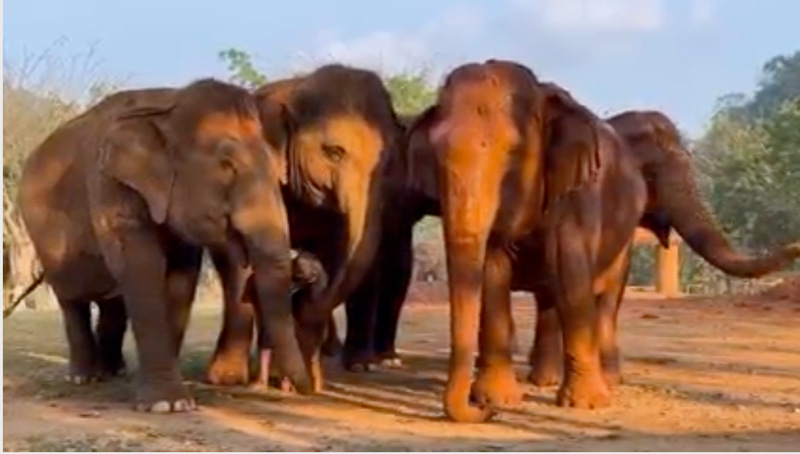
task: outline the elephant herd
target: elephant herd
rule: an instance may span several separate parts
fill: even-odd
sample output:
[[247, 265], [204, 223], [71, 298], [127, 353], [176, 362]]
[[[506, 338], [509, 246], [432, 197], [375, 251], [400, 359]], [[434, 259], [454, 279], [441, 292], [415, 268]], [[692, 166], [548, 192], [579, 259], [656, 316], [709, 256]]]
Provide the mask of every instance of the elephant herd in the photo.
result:
[[[268, 384], [271, 369], [283, 386], [307, 395], [322, 388], [320, 355], [336, 353], [338, 339], [331, 312], [345, 302], [348, 328], [340, 356], [346, 369], [357, 371], [401, 364], [395, 346], [399, 317], [411, 276], [413, 225], [425, 215], [442, 216], [449, 279], [451, 347], [448, 378], [443, 398], [445, 413], [455, 421], [482, 422], [496, 409], [522, 400], [511, 358], [513, 326], [509, 292], [520, 289], [535, 294], [538, 313], [528, 381], [541, 386], [560, 384], [557, 404], [590, 409], [609, 404], [612, 387], [621, 380], [616, 318], [626, 283], [635, 228], [648, 228], [666, 245], [671, 229], [712, 265], [733, 276], [756, 277], [787, 267], [800, 253], [798, 243], [756, 257], [737, 252], [719, 229], [701, 198], [692, 175], [691, 159], [673, 122], [657, 111], [630, 111], [602, 120], [556, 84], [540, 81], [529, 68], [510, 61], [491, 60], [459, 66], [446, 76], [434, 105], [411, 118], [397, 115], [383, 81], [371, 71], [331, 63], [306, 75], [269, 83], [253, 91], [209, 78], [182, 87], [121, 91], [108, 97], [56, 130], [31, 154], [24, 167], [19, 196], [21, 213], [42, 265], [44, 279], [53, 289], [61, 307], [69, 349], [69, 380], [78, 385], [125, 372], [122, 341], [130, 319], [139, 357], [134, 403], [142, 411], [175, 412], [196, 408], [181, 378], [178, 359], [205, 251], [210, 254], [223, 286], [223, 324], [205, 379], [218, 385]], [[258, 373], [250, 371], [254, 336], [258, 354]], [[92, 326], [90, 304], [98, 307], [98, 321]]]

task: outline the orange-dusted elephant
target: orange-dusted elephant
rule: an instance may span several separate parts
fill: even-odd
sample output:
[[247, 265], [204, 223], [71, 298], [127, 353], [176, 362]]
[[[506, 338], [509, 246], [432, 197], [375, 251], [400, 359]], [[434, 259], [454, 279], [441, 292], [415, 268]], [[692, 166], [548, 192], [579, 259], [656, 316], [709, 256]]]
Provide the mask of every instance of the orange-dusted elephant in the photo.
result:
[[[554, 316], [549, 328], [562, 339], [564, 353], [553, 357], [552, 363], [563, 357], [563, 378], [557, 400], [560, 405], [591, 408], [608, 404], [611, 392], [601, 365], [601, 347], [615, 340], [615, 331], [602, 323], [615, 320], [616, 305], [626, 276], [630, 241], [638, 224], [660, 233], [672, 226], [692, 226], [692, 213], [686, 213], [688, 219], [666, 221], [652, 203], [653, 177], [662, 185], [675, 180], [666, 175], [660, 181], [615, 130], [556, 85], [540, 83], [529, 69], [511, 62], [493, 60], [459, 67], [447, 77], [436, 105], [415, 125], [414, 134], [425, 133], [438, 160], [438, 177], [450, 282], [452, 344], [449, 380], [445, 395], [445, 411], [456, 421], [483, 421], [492, 413], [487, 405], [515, 404], [521, 398], [511, 364], [510, 289], [534, 291], [541, 311]], [[786, 247], [753, 268], [784, 265], [799, 253], [797, 245]], [[479, 346], [478, 373], [475, 383], [470, 384], [475, 348]], [[613, 307], [613, 316], [600, 316], [604, 306]], [[724, 269], [723, 261], [708, 259]]]
[[[730, 276], [748, 278], [760, 277], [787, 267], [800, 253], [800, 246], [796, 244], [779, 248], [764, 255], [751, 256], [738, 251], [733, 247], [715, 221], [713, 215], [704, 203], [693, 175], [691, 156], [683, 144], [678, 129], [668, 117], [658, 111], [627, 111], [605, 119], [625, 141], [647, 184], [647, 204], [639, 226], [650, 229], [664, 246], [668, 245], [670, 231], [674, 229], [694, 251], [712, 265]], [[606, 380], [610, 386], [621, 381], [620, 357], [616, 334], [617, 314], [628, 276], [629, 254], [617, 262], [616, 273], [609, 275], [605, 285], [610, 289], [597, 299], [598, 323], [601, 362]], [[561, 338], [558, 317], [554, 309], [544, 310], [544, 305], [539, 306], [534, 344], [530, 351], [529, 361], [531, 365], [530, 382], [540, 386], [557, 384], [561, 376]]]
[[[583, 407], [599, 406], [608, 402], [609, 392], [601, 373], [595, 327], [596, 313], [591, 291], [596, 269], [605, 269], [615, 262], [638, 223], [645, 206], [646, 190], [643, 178], [630, 161], [617, 158], [618, 150], [626, 146], [610, 128], [566, 93], [540, 83], [530, 69], [512, 62], [491, 60], [484, 63], [463, 65], [449, 74], [439, 94], [438, 101], [415, 126], [425, 130], [437, 156], [439, 191], [447, 256], [451, 309], [451, 352], [449, 378], [444, 397], [445, 412], [456, 421], [485, 421], [492, 413], [487, 405], [504, 405], [519, 402], [520, 394], [511, 361], [510, 289], [514, 280], [525, 285], [556, 307], [564, 327], [566, 378], [559, 393], [559, 403]], [[608, 218], [596, 200], [612, 179], [639, 196], [633, 202], [610, 199], [615, 214]], [[606, 220], [612, 220], [615, 237], [600, 243], [600, 234]], [[476, 382], [471, 382], [476, 346], [480, 354]]]

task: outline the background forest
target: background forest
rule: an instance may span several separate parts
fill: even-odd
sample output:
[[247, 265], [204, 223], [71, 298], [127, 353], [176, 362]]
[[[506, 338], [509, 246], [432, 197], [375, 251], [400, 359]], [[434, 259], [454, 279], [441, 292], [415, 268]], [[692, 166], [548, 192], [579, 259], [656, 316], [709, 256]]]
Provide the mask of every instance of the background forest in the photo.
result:
[[[737, 245], [753, 253], [797, 238], [800, 233], [800, 55], [800, 51], [790, 55], [778, 55], [763, 64], [759, 81], [750, 93], [722, 93], [704, 132], [698, 137], [685, 137], [694, 156], [697, 175], [708, 201], [724, 228]], [[23, 160], [53, 129], [107, 94], [126, 85], [99, 76], [93, 53], [64, 57], [58, 55], [59, 45], [47, 51], [14, 63], [4, 62], [3, 89], [3, 207], [4, 294], [15, 287], [27, 285], [36, 271], [36, 261], [15, 206], [17, 181]], [[424, 69], [413, 73], [385, 74], [384, 78], [398, 112], [414, 114], [434, 101], [437, 82]], [[690, 293], [714, 293], [749, 291], [754, 282], [727, 279], [688, 250], [681, 250], [683, 291]], [[446, 278], [439, 224], [436, 218], [425, 218], [417, 227], [415, 238], [417, 280], [438, 280]], [[257, 69], [247, 51], [229, 49], [219, 52], [219, 58], [227, 64], [231, 81], [250, 87], [259, 86], [272, 78]], [[636, 248], [630, 284], [649, 285], [653, 279], [653, 254], [646, 248]], [[38, 299], [48, 296], [40, 290]]]

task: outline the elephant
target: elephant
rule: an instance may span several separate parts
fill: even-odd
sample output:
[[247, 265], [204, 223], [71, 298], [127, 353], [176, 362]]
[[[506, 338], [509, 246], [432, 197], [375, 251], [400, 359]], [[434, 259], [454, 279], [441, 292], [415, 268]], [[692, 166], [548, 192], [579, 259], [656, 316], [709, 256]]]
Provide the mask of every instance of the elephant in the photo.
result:
[[[638, 224], [651, 229], [663, 240], [672, 227], [707, 254], [707, 260], [726, 271], [748, 276], [785, 266], [799, 254], [800, 245], [789, 245], [762, 259], [748, 260], [726, 248], [713, 251], [727, 242], [701, 222], [709, 216], [688, 201], [682, 211], [678, 200], [653, 199], [653, 192], [664, 195], [668, 189], [687, 196], [694, 191], [678, 185], [677, 170], [688, 169], [688, 157], [673, 163], [652, 146], [638, 149], [641, 136], [626, 134], [626, 139], [555, 84], [539, 82], [530, 70], [513, 62], [493, 61], [462, 66], [448, 75], [428, 125], [421, 126], [435, 147], [449, 275], [452, 341], [450, 375], [445, 394], [445, 411], [456, 421], [485, 421], [492, 413], [486, 405], [470, 406], [469, 398], [496, 406], [520, 401], [509, 355], [513, 325], [510, 315], [509, 289], [533, 291], [545, 324], [537, 324], [537, 336], [562, 341], [564, 353], [549, 356], [547, 364], [563, 363], [565, 370], [556, 401], [561, 405], [590, 408], [606, 405], [611, 398], [607, 380], [613, 379], [616, 353], [616, 309], [626, 282], [630, 243]], [[471, 359], [477, 343], [480, 349], [477, 380], [470, 388]], [[676, 173], [657, 172], [657, 162]], [[601, 361], [609, 363], [611, 373], [604, 375]]]
[[[590, 408], [608, 403], [609, 392], [601, 374], [595, 332], [593, 286], [624, 251], [625, 239], [631, 237], [645, 209], [645, 181], [622, 151], [626, 146], [611, 129], [563, 90], [548, 90], [527, 67], [510, 61], [490, 60], [459, 66], [448, 75], [425, 122], [419, 126], [431, 141], [437, 160], [437, 174], [449, 280], [451, 320], [451, 347], [449, 375], [444, 395], [444, 410], [453, 421], [483, 422], [493, 414], [492, 407], [519, 403], [521, 396], [511, 362], [511, 339], [510, 288], [515, 287], [535, 292], [538, 303], [555, 308], [563, 330], [565, 377], [557, 396], [558, 404]], [[612, 192], [602, 205], [596, 202], [600, 194]], [[470, 381], [474, 365], [479, 368], [474, 384]], [[621, 187], [634, 196], [622, 200]], [[477, 363], [473, 358], [477, 347], [480, 351]]]
[[[312, 254], [306, 251], [300, 251], [292, 250], [292, 309], [295, 319], [305, 306], [315, 304], [315, 301], [322, 297], [329, 284], [328, 276], [319, 260]], [[260, 358], [260, 368], [256, 382], [256, 386], [267, 387], [271, 381], [284, 391], [294, 391], [293, 386], [289, 378], [280, 375], [280, 371], [274, 371], [274, 374], [270, 375], [271, 352], [267, 352], [267, 356]], [[319, 356], [311, 358], [309, 368], [313, 371], [311, 377], [322, 375], [317, 369], [321, 367]]]
[[[366, 275], [379, 247], [383, 213], [382, 206], [386, 189], [384, 177], [390, 158], [401, 145], [403, 128], [391, 105], [390, 97], [380, 78], [371, 71], [334, 64], [321, 67], [309, 74], [266, 84], [255, 91], [265, 139], [271, 146], [271, 160], [281, 169], [283, 198], [287, 206], [292, 247], [310, 252], [320, 260], [331, 281], [323, 296], [303, 308], [297, 315], [301, 348], [307, 365], [323, 342], [333, 309], [350, 295]], [[253, 329], [252, 301], [258, 296], [245, 293], [241, 299], [234, 295], [226, 299], [224, 321], [215, 353], [207, 373], [207, 381], [220, 384], [243, 384], [249, 382], [249, 357]], [[215, 262], [223, 277], [223, 287], [231, 289], [241, 287], [226, 269], [225, 259]], [[348, 313], [353, 313], [348, 302]]]
[[[413, 262], [412, 238], [414, 225], [426, 215], [440, 215], [436, 182], [434, 156], [426, 149], [423, 135], [411, 136], [410, 131], [419, 119], [419, 115], [406, 115], [399, 118], [404, 132], [402, 146], [395, 148], [390, 156], [383, 179], [385, 192], [380, 241], [374, 263], [361, 283], [347, 298], [347, 328], [342, 360], [345, 369], [357, 372], [371, 370], [376, 363], [388, 367], [397, 367], [402, 364], [395, 347], [400, 311], [404, 302], [412, 274]], [[331, 322], [330, 337], [336, 336], [335, 325]]]
[[[181, 379], [178, 357], [198, 279], [203, 249], [239, 252], [227, 254], [240, 259], [230, 266], [252, 269], [261, 322], [270, 329], [278, 367], [302, 393], [310, 392], [310, 380], [296, 339], [289, 294], [291, 271], [288, 217], [280, 189], [278, 169], [268, 160], [270, 147], [262, 135], [262, 125], [255, 98], [247, 90], [212, 79], [202, 79], [181, 88], [161, 88], [121, 91], [111, 95], [56, 130], [27, 159], [22, 174], [18, 199], [22, 216], [42, 265], [44, 279], [54, 290], [62, 312], [69, 348], [69, 377], [73, 383], [83, 383], [103, 375], [114, 375], [125, 369], [121, 348], [128, 317], [132, 326], [139, 362], [135, 391], [136, 410], [168, 412], [189, 411], [196, 405]], [[99, 307], [99, 320], [93, 332], [90, 319], [91, 302]]]
[[[699, 192], [691, 174], [689, 155], [682, 146], [677, 127], [663, 114], [656, 111], [629, 111], [605, 119], [626, 142], [647, 183], [646, 207], [638, 226], [652, 231], [664, 247], [668, 244], [670, 231], [678, 225], [684, 226], [677, 232], [690, 238], [689, 244], [699, 254], [716, 267], [730, 275], [740, 277], [759, 277], [787, 266], [797, 254], [795, 246], [783, 247], [763, 257], [749, 257], [735, 251], [715, 225], [712, 216], [699, 197]], [[629, 265], [629, 254], [625, 253], [614, 265], [604, 286], [610, 288], [597, 299], [598, 325], [601, 361], [605, 380], [610, 386], [620, 382], [620, 357], [616, 337], [616, 316], [627, 280]], [[548, 311], [538, 311], [535, 340], [529, 355], [531, 370], [527, 380], [538, 386], [558, 385], [561, 375], [561, 333], [555, 308]], [[378, 319], [374, 326], [361, 326], [353, 331], [372, 331], [376, 337], [382, 333], [394, 333], [406, 289], [402, 288], [400, 292], [382, 297], [384, 301], [396, 301], [393, 319]], [[409, 154], [413, 156], [433, 156], [423, 122], [410, 128]], [[672, 216], [658, 199], [675, 194], [673, 188], [686, 188], [682, 200], [692, 204], [690, 209], [672, 209]], [[683, 181], [672, 181], [668, 192], [665, 182], [658, 191], [658, 177], [668, 168], [683, 174]], [[512, 290], [526, 290], [525, 273], [515, 261]], [[422, 181], [432, 202], [438, 203], [435, 177]], [[382, 254], [386, 261], [394, 264], [396, 258]], [[554, 86], [542, 85], [545, 90], [559, 90]], [[430, 161], [425, 169], [431, 170], [436, 163]], [[670, 221], [670, 216], [680, 219], [677, 223]], [[691, 220], [680, 222], [688, 216]], [[693, 235], [687, 229], [697, 232]], [[425, 214], [438, 214], [432, 211]]]
[[[664, 248], [669, 245], [670, 232], [674, 230], [681, 236], [689, 247], [713, 266], [734, 277], [755, 278], [780, 270], [790, 265], [800, 254], [800, 244], [787, 245], [760, 256], [749, 256], [734, 249], [716, 223], [712, 214], [703, 201], [692, 171], [691, 156], [683, 144], [678, 129], [666, 115], [657, 111], [626, 111], [604, 119], [629, 146], [630, 153], [646, 183], [646, 202], [644, 214], [638, 225], [653, 232]], [[613, 290], [597, 299], [598, 323], [601, 363], [607, 384], [612, 385], [621, 381], [619, 348], [617, 344], [617, 315], [627, 281], [630, 254], [625, 254], [607, 276], [607, 286]], [[558, 317], [554, 310], [545, 310], [539, 305], [534, 342], [529, 357], [531, 367], [530, 382], [540, 386], [557, 385], [561, 375], [561, 332]], [[627, 250], [634, 237], [629, 237]]]

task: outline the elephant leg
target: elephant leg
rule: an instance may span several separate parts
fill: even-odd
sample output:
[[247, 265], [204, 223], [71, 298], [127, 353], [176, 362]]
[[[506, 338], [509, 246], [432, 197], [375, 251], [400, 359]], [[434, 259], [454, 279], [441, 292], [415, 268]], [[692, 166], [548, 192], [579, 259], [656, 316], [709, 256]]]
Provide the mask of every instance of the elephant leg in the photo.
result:
[[484, 272], [485, 283], [483, 295], [483, 306], [480, 319], [478, 374], [472, 388], [472, 396], [476, 401], [497, 406], [517, 405], [521, 403], [522, 395], [513, 367], [511, 351], [512, 334], [510, 288], [512, 268], [510, 258], [502, 247], [492, 247], [487, 250]]
[[179, 245], [174, 247], [168, 259], [168, 266], [166, 280], [166, 286], [169, 304], [170, 316], [174, 338], [173, 342], [176, 358], [179, 354], [185, 334], [199, 278], [202, 262], [202, 249], [184, 245]]
[[531, 368], [528, 377], [528, 381], [537, 386], [542, 387], [554, 386], [559, 383], [562, 372], [561, 368], [562, 358], [561, 331], [560, 323], [555, 305], [555, 300], [549, 291], [544, 288], [536, 292], [537, 313], [533, 345], [530, 351], [528, 360]]
[[396, 341], [401, 310], [406, 298], [411, 279], [413, 264], [412, 227], [407, 228], [404, 234], [392, 239], [392, 254], [388, 257], [382, 257], [381, 265], [383, 269], [381, 273], [381, 283], [377, 311], [376, 321], [373, 334], [375, 354], [380, 363], [387, 367], [398, 367], [402, 365], [402, 361], [396, 350]]
[[600, 348], [600, 359], [604, 377], [609, 386], [620, 384], [622, 380], [621, 375], [621, 360], [617, 338], [617, 323], [618, 313], [623, 297], [629, 273], [630, 259], [629, 249], [626, 248], [620, 255], [610, 270], [611, 273], [608, 278], [605, 290], [597, 299], [598, 315], [598, 332]]
[[242, 299], [234, 299], [226, 298], [223, 313], [223, 325], [219, 336], [214, 354], [208, 368], [206, 378], [209, 383], [221, 385], [244, 385], [250, 382], [250, 350], [252, 346], [255, 317], [255, 290], [252, 279], [248, 279]]
[[100, 361], [101, 373], [105, 376], [111, 377], [124, 375], [126, 371], [126, 365], [122, 351], [124, 337], [127, 327], [128, 318], [123, 297], [119, 296], [103, 300], [98, 303], [99, 311], [99, 316], [96, 328], [96, 335]]
[[610, 401], [610, 391], [601, 373], [597, 329], [597, 313], [595, 299], [592, 290], [592, 271], [591, 262], [584, 243], [575, 239], [583, 237], [581, 230], [567, 222], [558, 227], [556, 242], [547, 240], [548, 248], [556, 248], [547, 255], [555, 258], [555, 267], [548, 267], [553, 274], [550, 280], [556, 286], [557, 303], [556, 307], [561, 324], [564, 352], [564, 376], [557, 394], [557, 403], [562, 406], [581, 408], [598, 408], [608, 405]]
[[104, 253], [121, 287], [127, 313], [130, 318], [137, 349], [139, 367], [136, 382], [136, 409], [141, 411], [164, 412], [190, 411], [196, 407], [188, 390], [183, 384], [176, 355], [175, 338], [170, 315], [170, 304], [166, 286], [167, 266], [167, 256], [163, 247], [164, 239], [148, 228], [124, 225], [116, 232], [115, 240], [104, 244]]
[[342, 352], [343, 346], [338, 334], [338, 330], [336, 324], [335, 319], [332, 314], [328, 321], [327, 334], [324, 342], [321, 347], [321, 354], [328, 357], [334, 357], [338, 355]]
[[91, 325], [91, 302], [86, 300], [59, 300], [62, 309], [63, 319], [69, 347], [69, 371], [66, 378], [69, 382], [80, 385], [95, 381], [98, 377], [98, 367], [99, 357], [95, 340]]
[[374, 366], [374, 354], [372, 350], [373, 340], [372, 336], [374, 328], [377, 305], [376, 300], [378, 289], [379, 270], [371, 270], [353, 294], [347, 300], [346, 304], [347, 326], [347, 333], [342, 358], [342, 362], [345, 369], [354, 372], [362, 372], [372, 370]]

